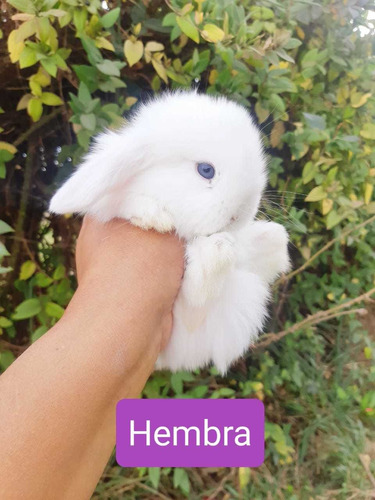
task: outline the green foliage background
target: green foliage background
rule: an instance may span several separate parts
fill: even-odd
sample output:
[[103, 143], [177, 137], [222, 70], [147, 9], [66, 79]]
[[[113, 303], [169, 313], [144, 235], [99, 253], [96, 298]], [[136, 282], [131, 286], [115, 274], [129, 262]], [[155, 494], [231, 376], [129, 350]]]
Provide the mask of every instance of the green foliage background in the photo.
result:
[[375, 140], [374, 27], [368, 19], [375, 7], [371, 0], [247, 0], [141, 1], [107, 2], [75, 0], [10, 0], [2, 10], [1, 57], [0, 228], [0, 296], [0, 366], [3, 371], [32, 342], [36, 341], [60, 318], [75, 289], [74, 244], [80, 223], [73, 217], [52, 218], [46, 211], [49, 197], [87, 151], [92, 136], [104, 127], [117, 127], [142, 96], [168, 88], [197, 88], [210, 94], [224, 94], [248, 107], [261, 127], [269, 159], [270, 179], [260, 215], [283, 223], [291, 233], [294, 272], [278, 281], [269, 331], [258, 348], [233, 368], [224, 380], [213, 368], [197, 373], [156, 373], [145, 387], [144, 397], [259, 397], [266, 404], [266, 463], [260, 469], [121, 469], [111, 460], [96, 491], [94, 498], [374, 498], [375, 419], [374, 314], [374, 222]]

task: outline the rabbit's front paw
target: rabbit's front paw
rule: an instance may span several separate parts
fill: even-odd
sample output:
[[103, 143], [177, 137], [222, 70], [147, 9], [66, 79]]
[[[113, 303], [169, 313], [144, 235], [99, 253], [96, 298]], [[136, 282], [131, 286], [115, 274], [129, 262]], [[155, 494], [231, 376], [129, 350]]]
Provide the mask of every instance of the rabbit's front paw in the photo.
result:
[[234, 261], [234, 240], [230, 234], [225, 232], [214, 234], [207, 237], [197, 237], [187, 246], [186, 253], [186, 259], [187, 263], [182, 286], [182, 293], [184, 297], [192, 306], [199, 307], [203, 306], [207, 301], [218, 296], [222, 288], [225, 277]]
[[153, 229], [161, 233], [171, 232], [174, 228], [174, 223], [172, 217], [164, 207], [160, 206], [158, 202], [151, 198], [144, 196], [126, 200], [121, 216], [129, 221], [134, 225], [142, 229], [147, 230]]
[[244, 228], [244, 229], [238, 236], [238, 243], [240, 251], [240, 261], [251, 271], [259, 275], [265, 282], [270, 283], [280, 274], [288, 271], [290, 264], [288, 252], [288, 236], [287, 232], [283, 226], [275, 222], [257, 221]]
[[266, 226], [264, 231], [261, 231], [258, 237], [257, 243], [263, 255], [260, 258], [271, 282], [277, 275], [288, 271], [290, 264], [288, 252], [288, 236], [287, 232], [283, 226], [277, 223], [269, 222]]

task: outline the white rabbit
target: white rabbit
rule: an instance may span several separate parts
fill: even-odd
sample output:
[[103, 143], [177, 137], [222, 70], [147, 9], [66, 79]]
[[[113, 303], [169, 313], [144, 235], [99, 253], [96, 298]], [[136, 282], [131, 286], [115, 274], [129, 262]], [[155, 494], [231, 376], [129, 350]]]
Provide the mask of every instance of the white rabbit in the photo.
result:
[[121, 217], [144, 229], [152, 228], [160, 232], [174, 231], [186, 241], [186, 267], [181, 289], [175, 304], [173, 333], [169, 345], [159, 356], [156, 367], [161, 368], [193, 370], [213, 362], [222, 373], [255, 341], [263, 326], [269, 293], [269, 283], [288, 268], [287, 233], [280, 224], [254, 220], [266, 181], [266, 170], [260, 135], [245, 108], [222, 97], [213, 97], [192, 92], [179, 92], [165, 94], [140, 107], [130, 122], [118, 131], [107, 131], [98, 137], [93, 148], [73, 175], [57, 192], [51, 201], [50, 210], [55, 213], [73, 213], [89, 214], [104, 222], [116, 217]]

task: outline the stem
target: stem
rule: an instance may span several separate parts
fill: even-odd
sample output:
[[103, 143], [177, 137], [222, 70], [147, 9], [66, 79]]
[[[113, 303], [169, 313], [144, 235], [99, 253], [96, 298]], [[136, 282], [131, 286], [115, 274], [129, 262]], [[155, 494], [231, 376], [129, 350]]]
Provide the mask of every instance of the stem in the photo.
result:
[[52, 120], [59, 114], [62, 112], [61, 108], [59, 107], [54, 110], [49, 114], [42, 117], [39, 121], [35, 123], [25, 132], [18, 137], [13, 143], [14, 146], [17, 147], [25, 141], [32, 135], [41, 128], [47, 124]]
[[375, 294], [375, 287], [353, 299], [323, 311], [320, 311], [312, 315], [308, 315], [307, 317], [283, 331], [275, 333], [270, 333], [263, 336], [263, 340], [254, 346], [256, 349], [265, 347], [272, 343], [281, 339], [287, 335], [293, 333], [306, 327], [314, 325], [319, 323], [325, 321], [349, 314], [358, 313], [364, 314], [364, 309], [353, 309], [341, 312], [342, 310], [359, 303], [369, 301], [371, 296]]
[[15, 271], [21, 242], [24, 240], [24, 222], [25, 220], [29, 194], [33, 173], [33, 167], [35, 154], [35, 145], [33, 141], [29, 141], [27, 155], [25, 163], [24, 180], [21, 193], [20, 205], [17, 218], [14, 235], [18, 237], [14, 239], [11, 251], [10, 265]]

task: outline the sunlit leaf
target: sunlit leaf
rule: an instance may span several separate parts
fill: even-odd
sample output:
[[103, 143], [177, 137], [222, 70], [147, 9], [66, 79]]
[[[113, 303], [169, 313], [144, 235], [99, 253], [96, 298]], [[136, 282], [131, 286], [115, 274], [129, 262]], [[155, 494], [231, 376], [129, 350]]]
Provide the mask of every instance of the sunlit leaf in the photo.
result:
[[205, 24], [203, 28], [202, 35], [207, 41], [214, 43], [215, 43], [224, 39], [225, 34], [223, 30], [217, 26], [209, 23], [210, 24]]
[[36, 263], [30, 260], [25, 262], [21, 266], [19, 278], [21, 280], [26, 280], [30, 278], [34, 273], [36, 269]]
[[35, 122], [39, 120], [43, 112], [43, 110], [42, 101], [38, 98], [32, 97], [29, 101], [27, 106], [27, 110], [29, 115], [32, 119]]
[[142, 57], [144, 48], [143, 45], [142, 41], [138, 40], [138, 41], [133, 42], [129, 39], [125, 41], [124, 48], [124, 53], [127, 60], [129, 64], [129, 66], [132, 66], [138, 62]]
[[325, 191], [322, 186], [318, 186], [314, 188], [310, 191], [310, 192], [305, 199], [305, 201], [310, 202], [314, 202], [319, 201], [327, 197], [327, 193]]
[[199, 37], [199, 32], [197, 28], [192, 22], [189, 17], [182, 17], [178, 16], [176, 19], [179, 27], [184, 34], [191, 39], [197, 43], [199, 43], [200, 38]]

